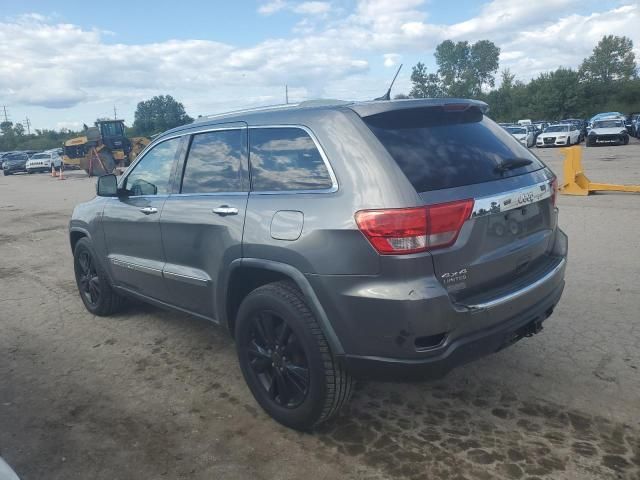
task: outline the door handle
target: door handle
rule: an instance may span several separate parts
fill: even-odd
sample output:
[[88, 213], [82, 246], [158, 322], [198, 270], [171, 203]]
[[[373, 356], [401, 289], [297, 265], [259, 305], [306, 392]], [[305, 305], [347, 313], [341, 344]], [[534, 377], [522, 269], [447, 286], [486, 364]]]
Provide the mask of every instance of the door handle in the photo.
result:
[[154, 214], [158, 212], [158, 209], [154, 207], [142, 207], [144, 208], [140, 208], [140, 212], [144, 213], [145, 215]]
[[230, 215], [237, 215], [238, 213], [238, 209], [234, 207], [230, 207], [226, 205], [221, 206], [213, 209], [213, 213], [223, 216]]

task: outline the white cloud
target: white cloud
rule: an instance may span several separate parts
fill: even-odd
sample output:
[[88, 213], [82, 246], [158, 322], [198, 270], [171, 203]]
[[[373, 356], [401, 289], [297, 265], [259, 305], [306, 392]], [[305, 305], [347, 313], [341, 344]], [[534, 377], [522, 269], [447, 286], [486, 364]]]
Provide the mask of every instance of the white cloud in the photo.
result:
[[319, 1], [308, 1], [293, 6], [292, 9], [295, 13], [306, 15], [319, 15], [328, 13], [331, 9], [331, 6], [329, 2]]
[[309, 1], [298, 3], [288, 2], [284, 0], [273, 0], [261, 5], [258, 9], [259, 14], [270, 15], [285, 9], [301, 15], [325, 15], [331, 10], [331, 6], [330, 2], [322, 1]]
[[399, 54], [393, 53], [387, 53], [389, 54], [384, 54], [383, 57], [384, 61], [383, 62], [384, 66], [388, 68], [397, 65], [401, 57]]
[[270, 15], [279, 11], [283, 9], [287, 6], [287, 2], [283, 0], [274, 0], [262, 5], [258, 9], [258, 13], [265, 15]]
[[[433, 48], [444, 39], [476, 41], [487, 38], [501, 47], [501, 68], [508, 67], [521, 80], [561, 66], [576, 68], [604, 34], [628, 35], [634, 42], [640, 60], [640, 5], [633, 2], [594, 13], [584, 12], [584, 2], [573, 0], [538, 0], [529, 4], [504, 0], [493, 0], [484, 5], [475, 18], [448, 25], [429, 22], [429, 3], [422, 0], [361, 0], [350, 10], [325, 2], [298, 2], [274, 0], [259, 7], [264, 15], [286, 9], [304, 15], [287, 36], [277, 36], [245, 47], [208, 40], [172, 40], [143, 44], [117, 44], [118, 37], [102, 30], [88, 29], [36, 14], [0, 21], [0, 98], [9, 104], [64, 109], [80, 105], [104, 115], [117, 103], [119, 110], [134, 109], [137, 102], [156, 94], [170, 94], [182, 101], [191, 115], [282, 101], [285, 83], [289, 85], [291, 98], [297, 100], [318, 96], [364, 99], [379, 96], [389, 80], [383, 67], [392, 68], [402, 59], [415, 58], [426, 61], [432, 72]], [[396, 91], [408, 91], [410, 68], [406, 68], [398, 79]]]

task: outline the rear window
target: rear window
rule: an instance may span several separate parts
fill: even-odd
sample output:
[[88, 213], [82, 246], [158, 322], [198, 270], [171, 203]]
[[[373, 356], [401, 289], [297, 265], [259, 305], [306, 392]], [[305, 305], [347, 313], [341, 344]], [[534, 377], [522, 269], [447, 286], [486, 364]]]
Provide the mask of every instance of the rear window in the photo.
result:
[[[383, 145], [418, 192], [436, 190], [486, 182], [529, 172], [545, 167], [541, 162], [499, 125], [484, 116], [478, 108], [470, 108], [461, 112], [447, 112], [440, 108], [419, 108], [393, 111], [362, 118]], [[530, 165], [501, 172], [495, 168], [502, 163], [513, 159], [527, 159], [533, 161]]]

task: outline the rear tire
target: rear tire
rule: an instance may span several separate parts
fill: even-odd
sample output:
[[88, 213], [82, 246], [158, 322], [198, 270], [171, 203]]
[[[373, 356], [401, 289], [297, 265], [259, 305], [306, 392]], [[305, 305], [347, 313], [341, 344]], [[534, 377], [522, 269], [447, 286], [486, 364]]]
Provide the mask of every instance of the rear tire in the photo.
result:
[[89, 312], [95, 315], [102, 316], [108, 316], [120, 310], [124, 302], [124, 298], [116, 293], [111, 285], [108, 277], [97, 260], [97, 257], [89, 240], [85, 237], [80, 239], [77, 243], [74, 249], [74, 268], [77, 284], [82, 301]]
[[258, 403], [270, 416], [283, 425], [298, 430], [306, 431], [328, 420], [349, 400], [353, 389], [353, 380], [333, 356], [323, 332], [299, 289], [290, 282], [281, 281], [265, 285], [251, 292], [243, 301], [238, 311], [235, 330], [236, 347], [241, 369], [248, 386]]

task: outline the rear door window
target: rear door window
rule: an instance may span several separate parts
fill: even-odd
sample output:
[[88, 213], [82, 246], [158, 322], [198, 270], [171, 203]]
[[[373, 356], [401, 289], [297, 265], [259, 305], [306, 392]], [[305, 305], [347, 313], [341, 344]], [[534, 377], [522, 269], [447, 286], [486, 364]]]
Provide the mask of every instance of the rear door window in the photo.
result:
[[242, 190], [241, 171], [243, 144], [246, 146], [245, 130], [239, 129], [230, 129], [203, 133], [194, 135], [191, 144], [187, 158], [182, 183], [181, 193], [200, 193], [237, 192]]
[[[398, 110], [364, 117], [364, 121], [400, 167], [417, 192], [423, 192], [480, 183], [522, 174], [543, 168], [543, 164], [504, 129], [483, 115], [478, 108], [470, 108], [464, 111], [448, 111], [434, 107]], [[531, 164], [505, 171], [495, 168], [504, 162], [517, 159], [531, 160]]]
[[250, 129], [250, 149], [251, 183], [253, 191], [284, 191], [321, 190], [330, 189], [333, 185], [329, 171], [314, 141], [305, 130], [295, 127], [267, 127]]

